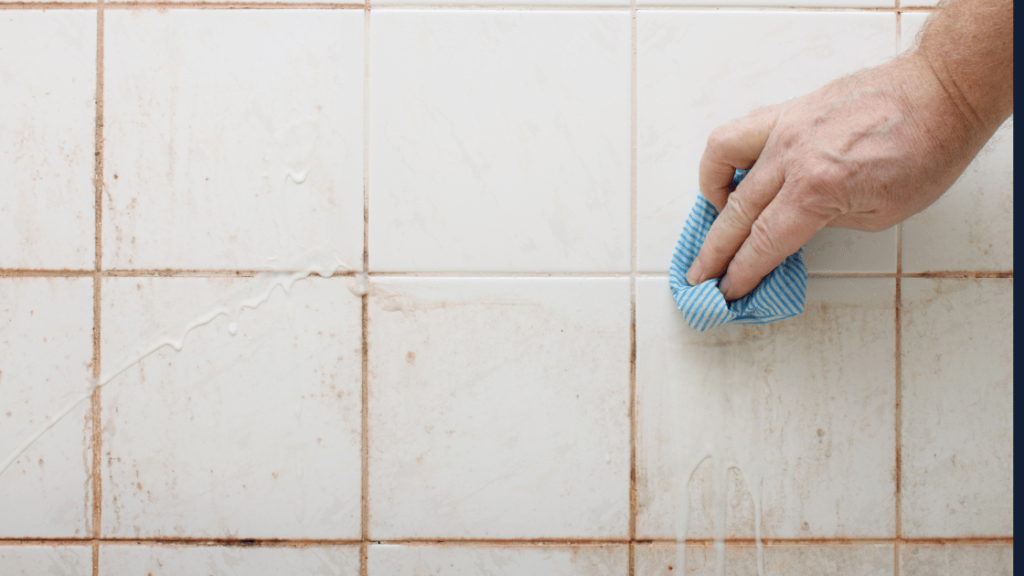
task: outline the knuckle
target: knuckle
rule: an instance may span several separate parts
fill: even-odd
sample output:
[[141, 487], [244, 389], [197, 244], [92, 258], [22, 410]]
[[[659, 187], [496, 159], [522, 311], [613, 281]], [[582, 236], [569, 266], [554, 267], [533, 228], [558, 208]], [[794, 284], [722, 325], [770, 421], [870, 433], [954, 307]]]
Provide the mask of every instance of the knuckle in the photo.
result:
[[730, 125], [723, 125], [713, 130], [709, 135], [707, 143], [707, 150], [715, 152], [719, 152], [727, 148], [733, 140], [733, 130]]
[[726, 221], [736, 228], [746, 228], [752, 224], [755, 220], [756, 214], [749, 198], [742, 194], [731, 194], [728, 198], [723, 213], [728, 212]]
[[758, 260], [777, 256], [781, 251], [781, 247], [774, 231], [771, 225], [763, 219], [759, 219], [753, 223], [747, 242], [752, 253]]

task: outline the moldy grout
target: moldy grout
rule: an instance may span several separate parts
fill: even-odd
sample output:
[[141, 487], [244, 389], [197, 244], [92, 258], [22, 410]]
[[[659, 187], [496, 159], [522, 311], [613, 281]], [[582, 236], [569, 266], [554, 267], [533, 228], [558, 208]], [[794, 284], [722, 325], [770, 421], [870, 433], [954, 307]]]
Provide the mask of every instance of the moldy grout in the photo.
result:
[[[102, 296], [103, 245], [102, 240], [104, 149], [104, 103], [105, 23], [104, 0], [98, 0], [96, 11], [95, 107], [94, 140], [94, 264], [93, 287], [93, 342], [92, 377], [97, 380], [101, 376]], [[92, 538], [100, 538], [102, 534], [102, 405], [101, 387], [95, 387], [92, 393], [91, 402], [91, 428], [92, 460], [91, 464], [92, 502]], [[92, 545], [92, 576], [99, 576], [99, 543]]]

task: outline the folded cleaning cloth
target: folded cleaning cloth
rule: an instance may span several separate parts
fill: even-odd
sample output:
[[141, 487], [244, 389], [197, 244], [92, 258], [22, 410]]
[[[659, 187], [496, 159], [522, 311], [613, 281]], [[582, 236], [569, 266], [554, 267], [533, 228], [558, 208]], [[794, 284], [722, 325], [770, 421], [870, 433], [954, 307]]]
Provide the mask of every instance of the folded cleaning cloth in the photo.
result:
[[[686, 272], [694, 261], [718, 212], [703, 196], [699, 194], [697, 203], [685, 224], [674, 254], [670, 268], [670, 285], [675, 302], [691, 327], [702, 332], [724, 324], [763, 324], [792, 317], [801, 313], [805, 303], [807, 271], [802, 259], [802, 249], [790, 256], [762, 280], [754, 290], [738, 300], [727, 302], [718, 288], [718, 278], [712, 279], [691, 287], [685, 278]], [[737, 170], [733, 182], [735, 186], [746, 176], [747, 170]]]

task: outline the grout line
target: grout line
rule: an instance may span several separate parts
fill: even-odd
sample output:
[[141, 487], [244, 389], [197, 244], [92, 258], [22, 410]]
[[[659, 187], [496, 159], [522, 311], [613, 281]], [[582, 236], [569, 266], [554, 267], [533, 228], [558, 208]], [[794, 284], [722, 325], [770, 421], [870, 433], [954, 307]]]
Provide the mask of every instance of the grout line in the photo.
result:
[[[101, 373], [102, 290], [103, 248], [102, 239], [104, 148], [104, 47], [105, 23], [104, 0], [99, 0], [96, 10], [95, 111], [94, 138], [94, 207], [95, 211], [93, 297], [93, 346], [92, 369], [94, 379], [98, 379]], [[93, 391], [91, 400], [92, 448], [91, 476], [92, 484], [92, 533], [94, 538], [100, 538], [102, 534], [102, 413], [101, 388], [97, 387]], [[95, 543], [92, 548], [92, 576], [99, 576], [99, 544]]]
[[[369, 292], [361, 297], [361, 474], [360, 529], [361, 533], [360, 554], [360, 576], [368, 576], [369, 520], [369, 464], [368, 372], [369, 361], [368, 354], [368, 306]], [[370, 110], [370, 68], [371, 0], [365, 0], [364, 19], [364, 34], [363, 55], [364, 59], [363, 106], [363, 214], [364, 220], [362, 272], [368, 276], [369, 268], [368, 242], [369, 238], [369, 176], [370, 132], [369, 128]]]
[[[356, 546], [375, 544], [418, 546], [506, 546], [510, 547], [581, 546], [676, 544], [674, 539], [578, 539], [555, 538], [520, 539], [402, 539], [387, 540], [337, 539], [233, 539], [197, 538], [0, 538], [0, 547], [29, 546], [168, 546], [191, 547], [281, 547]], [[1014, 536], [999, 537], [916, 538], [762, 538], [764, 546], [830, 546], [853, 545], [886, 545], [891, 544], [925, 546], [947, 546], [951, 545], [974, 546], [1013, 546]], [[729, 545], [752, 546], [757, 542], [752, 538], [728, 538], [723, 541]], [[713, 546], [714, 539], [695, 539], [687, 538], [687, 545], [702, 546]]]
[[[869, 12], [932, 12], [934, 7], [908, 7], [904, 8], [815, 6], [803, 7], [790, 6], [694, 5], [685, 6], [667, 5], [623, 6], [593, 5], [547, 5], [513, 4], [486, 5], [470, 4], [463, 5], [453, 4], [421, 5], [415, 4], [397, 4], [373, 8], [377, 10], [459, 10], [476, 11], [480, 10], [565, 11], [672, 11], [811, 12], [846, 13]], [[304, 3], [260, 2], [112, 2], [105, 5], [106, 9], [157, 10], [239, 10], [262, 9], [297, 10], [370, 10], [369, 6], [350, 3]], [[85, 10], [98, 9], [99, 3], [94, 2], [0, 2], [0, 10], [41, 10], [64, 9]]]
[[638, 45], [637, 12], [637, 0], [630, 0], [630, 202], [630, 256], [631, 260], [630, 283], [629, 396], [629, 440], [630, 444], [629, 459], [629, 496], [628, 533], [630, 544], [628, 548], [627, 569], [628, 576], [634, 576], [636, 568], [633, 542], [636, 540], [636, 531], [638, 507], [637, 462], [637, 413], [636, 359], [637, 355], [636, 328], [637, 314], [636, 280], [638, 263], [638, 223], [637, 200], [638, 132], [637, 49]]
[[276, 2], [127, 2], [112, 2], [106, 7], [115, 9], [152, 9], [163, 11], [171, 9], [182, 10], [210, 9], [215, 10], [249, 10], [256, 9], [287, 10], [291, 9], [300, 10], [363, 10], [367, 9], [363, 4], [347, 3], [300, 3], [292, 4]]
[[[894, 361], [895, 369], [894, 411], [895, 467], [895, 492], [894, 503], [895, 513], [894, 524], [895, 536], [898, 543], [902, 538], [902, 391], [902, 245], [903, 235], [902, 224], [898, 224], [896, 231], [896, 270], [894, 302], [894, 317], [895, 339]], [[894, 576], [899, 576], [899, 567], [897, 562], [894, 572]]]
[[[61, 277], [65, 278], [84, 277], [194, 277], [199, 278], [252, 277], [269, 273], [287, 274], [301, 272], [301, 270], [185, 270], [160, 269], [156, 270], [49, 270], [27, 269], [0, 269], [0, 277]], [[422, 272], [402, 271], [367, 271], [367, 275], [375, 277], [478, 278], [620, 278], [668, 277], [668, 272], [561, 272], [479, 271], [469, 272], [455, 271]], [[958, 271], [903, 273], [818, 272], [807, 273], [809, 278], [920, 278], [953, 279], [1013, 279], [1013, 271]], [[352, 277], [363, 272], [356, 270], [336, 272], [332, 277]]]

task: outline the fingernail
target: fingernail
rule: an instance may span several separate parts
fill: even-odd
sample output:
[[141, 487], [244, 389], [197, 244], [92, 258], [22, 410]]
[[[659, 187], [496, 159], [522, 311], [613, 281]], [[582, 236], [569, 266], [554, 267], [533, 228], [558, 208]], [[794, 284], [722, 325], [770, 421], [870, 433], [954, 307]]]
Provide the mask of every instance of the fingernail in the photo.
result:
[[725, 299], [727, 300], [729, 299], [729, 295], [730, 281], [727, 275], [721, 280], [719, 284], [719, 288]]
[[686, 274], [686, 280], [690, 286], [695, 286], [699, 283], [701, 276], [701, 266], [698, 260], [694, 262], [689, 269]]

